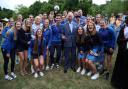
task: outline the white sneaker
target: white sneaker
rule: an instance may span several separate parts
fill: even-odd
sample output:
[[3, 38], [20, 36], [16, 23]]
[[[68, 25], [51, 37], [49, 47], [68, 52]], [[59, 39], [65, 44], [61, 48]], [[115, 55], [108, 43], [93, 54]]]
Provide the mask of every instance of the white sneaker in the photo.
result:
[[14, 75], [14, 72], [11, 72], [11, 76], [15, 79], [17, 77], [15, 73]]
[[81, 69], [81, 67], [78, 67], [77, 71], [75, 72], [79, 73]]
[[46, 70], [49, 70], [49, 66], [46, 66]]
[[93, 80], [95, 80], [99, 78], [99, 73], [95, 73], [91, 78]]
[[39, 72], [40, 77], [41, 76], [44, 76], [44, 73], [43, 72]]
[[56, 68], [59, 68], [59, 64], [56, 64]]
[[8, 75], [5, 75], [5, 80], [13, 80], [13, 78]]
[[81, 75], [84, 75], [86, 71], [83, 67], [83, 70], [81, 71]]
[[51, 67], [52, 70], [54, 68], [54, 64], [52, 64]]
[[88, 77], [92, 75], [92, 71], [89, 71], [87, 74]]
[[32, 64], [31, 66], [31, 73], [33, 74], [35, 72]]
[[35, 72], [34, 77], [37, 78], [38, 76], [37, 72], [36, 74]]

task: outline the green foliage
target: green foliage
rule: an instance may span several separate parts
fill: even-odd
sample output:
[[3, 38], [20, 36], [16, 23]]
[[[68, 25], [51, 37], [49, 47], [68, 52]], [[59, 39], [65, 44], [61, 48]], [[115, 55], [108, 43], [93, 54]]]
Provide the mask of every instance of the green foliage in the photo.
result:
[[33, 3], [30, 7], [27, 7], [22, 5], [18, 5], [16, 9], [16, 12], [13, 11], [8, 9], [3, 8], [3, 10], [0, 6], [0, 18], [5, 18], [5, 17], [9, 18], [13, 16], [15, 18], [17, 14], [22, 14], [24, 18], [27, 18], [29, 14], [33, 14], [35, 16], [39, 14], [41, 14], [45, 12], [48, 13], [51, 11], [55, 10], [53, 9], [55, 5], [59, 5], [60, 9], [60, 12], [63, 12], [65, 10], [69, 11], [71, 10], [76, 11], [74, 10], [82, 9], [85, 15], [88, 14], [95, 16], [95, 15], [99, 13], [104, 15], [106, 14], [111, 15], [109, 14], [114, 13], [116, 14], [122, 12], [127, 12], [128, 10], [128, 4], [127, 6], [128, 1], [126, 0], [123, 2], [120, 0], [111, 0], [107, 1], [107, 4], [98, 6], [99, 5], [92, 4], [92, 0], [50, 0], [47, 2], [43, 2], [37, 1]]
[[112, 1], [108, 1], [107, 3], [104, 7], [105, 13], [109, 14], [110, 16], [111, 13], [115, 13], [115, 14], [127, 12], [128, 8], [128, 4], [127, 6], [128, 1], [126, 0], [124, 2], [121, 0], [110, 0]]
[[40, 1], [37, 1], [29, 7], [29, 13], [33, 14], [35, 16], [39, 14], [42, 4]]
[[[29, 15], [29, 7], [28, 9], [25, 5], [24, 7], [21, 3], [21, 5], [18, 5], [16, 9], [18, 12], [17, 14], [22, 14], [24, 18], [27, 18]], [[14, 14], [13, 13], [13, 15], [14, 15]]]
[[72, 0], [74, 1], [70, 0], [65, 0], [64, 7], [63, 9], [70, 10], [76, 10], [78, 5], [78, 0]]
[[50, 4], [46, 2], [43, 2], [39, 11], [39, 13], [43, 13], [42, 14], [45, 12], [48, 13], [53, 10], [53, 6]]
[[6, 17], [7, 18], [13, 17], [12, 16], [14, 12], [12, 10], [4, 8], [2, 9], [0, 6], [0, 19], [2, 19]]

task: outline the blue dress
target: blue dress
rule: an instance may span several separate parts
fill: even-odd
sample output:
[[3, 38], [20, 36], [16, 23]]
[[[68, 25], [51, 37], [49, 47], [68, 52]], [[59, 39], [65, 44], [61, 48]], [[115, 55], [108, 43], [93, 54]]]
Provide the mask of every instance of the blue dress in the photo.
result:
[[[94, 62], [98, 61], [99, 56], [91, 55], [93, 54], [88, 53], [86, 57], [87, 59], [93, 61]], [[97, 46], [94, 47], [90, 50], [94, 53], [98, 53], [99, 51], [99, 47]]]

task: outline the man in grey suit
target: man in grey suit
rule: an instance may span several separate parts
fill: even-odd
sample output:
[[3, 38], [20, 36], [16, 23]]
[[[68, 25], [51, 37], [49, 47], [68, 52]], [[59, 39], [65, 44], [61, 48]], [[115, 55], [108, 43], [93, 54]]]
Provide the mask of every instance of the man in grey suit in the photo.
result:
[[67, 73], [68, 68], [70, 68], [75, 72], [76, 71], [75, 67], [76, 57], [76, 36], [77, 28], [76, 30], [77, 26], [75, 22], [73, 22], [73, 17], [74, 17], [72, 12], [69, 12], [67, 16], [67, 22], [65, 23], [62, 37], [64, 40], [64, 50], [65, 60], [64, 69], [64, 73]]

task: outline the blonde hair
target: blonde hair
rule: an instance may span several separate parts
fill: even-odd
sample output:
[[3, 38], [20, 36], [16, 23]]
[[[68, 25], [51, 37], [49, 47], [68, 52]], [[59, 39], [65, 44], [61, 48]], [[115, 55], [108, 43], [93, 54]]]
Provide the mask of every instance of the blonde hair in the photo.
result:
[[[26, 24], [28, 20], [30, 21], [30, 18], [26, 18], [28, 19], [25, 19], [23, 23], [22, 27], [26, 32], [28, 29], [26, 25], [28, 24]], [[31, 32], [31, 25], [29, 29]], [[30, 23], [31, 23], [32, 22], [30, 22]]]
[[93, 25], [93, 30], [91, 34], [89, 31], [88, 24], [87, 27], [87, 35], [90, 34], [91, 35], [95, 35], [96, 33], [96, 27], [94, 22], [90, 22], [88, 23]]

